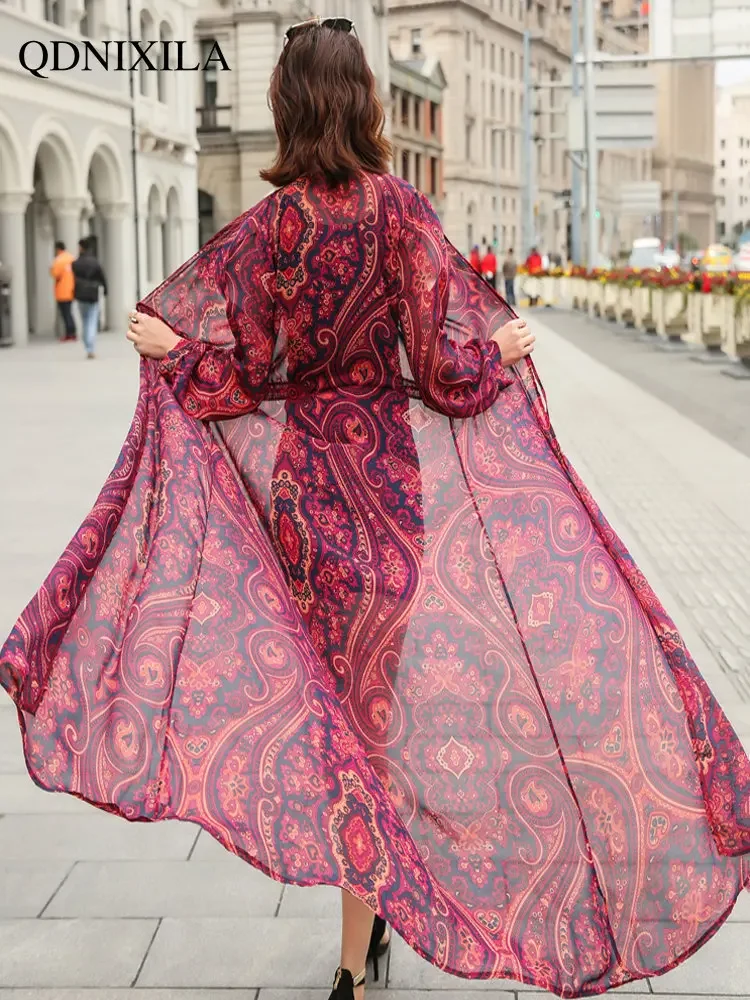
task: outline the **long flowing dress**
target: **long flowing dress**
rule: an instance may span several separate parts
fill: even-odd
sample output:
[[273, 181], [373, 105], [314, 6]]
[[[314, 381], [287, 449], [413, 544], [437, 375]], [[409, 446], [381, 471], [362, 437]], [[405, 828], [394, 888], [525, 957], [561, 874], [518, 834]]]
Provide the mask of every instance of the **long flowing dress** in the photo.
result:
[[382, 914], [417, 952], [447, 971], [469, 978], [514, 978], [569, 997], [590, 995], [671, 968], [712, 937], [750, 879], [750, 761], [668, 616], [558, 446], [533, 364], [505, 369], [491, 335], [512, 313], [446, 240], [428, 201], [400, 179], [367, 174], [336, 190], [303, 179], [270, 195], [227, 227], [140, 304], [185, 339], [162, 363], [143, 361], [136, 413], [121, 455], [95, 506], [20, 619], [0, 654], [0, 678], [17, 705], [28, 769], [41, 788], [69, 792], [129, 820], [188, 819], [275, 880], [344, 887]]

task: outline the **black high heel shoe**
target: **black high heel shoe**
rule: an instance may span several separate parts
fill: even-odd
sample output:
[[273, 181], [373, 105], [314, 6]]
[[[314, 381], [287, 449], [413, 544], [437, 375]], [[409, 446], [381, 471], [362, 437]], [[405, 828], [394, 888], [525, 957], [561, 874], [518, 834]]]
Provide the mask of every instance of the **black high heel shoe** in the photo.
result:
[[383, 942], [383, 938], [388, 928], [386, 921], [379, 916], [375, 916], [369, 945], [367, 955], [367, 960], [373, 962], [373, 977], [376, 982], [379, 978], [379, 959], [385, 955], [390, 947], [391, 939], [390, 934], [387, 941]]
[[366, 970], [364, 970], [354, 978], [348, 969], [343, 969], [339, 967], [336, 972], [333, 984], [333, 990], [328, 1000], [354, 1000], [354, 988], [361, 985], [365, 982]]

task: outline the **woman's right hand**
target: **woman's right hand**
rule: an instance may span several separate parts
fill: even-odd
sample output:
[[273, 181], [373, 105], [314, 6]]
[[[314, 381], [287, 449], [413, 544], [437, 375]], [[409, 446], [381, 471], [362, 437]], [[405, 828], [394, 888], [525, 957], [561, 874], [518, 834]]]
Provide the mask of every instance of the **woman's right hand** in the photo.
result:
[[513, 319], [492, 334], [492, 339], [499, 345], [502, 363], [505, 367], [515, 364], [534, 350], [535, 336], [529, 329], [525, 319]]

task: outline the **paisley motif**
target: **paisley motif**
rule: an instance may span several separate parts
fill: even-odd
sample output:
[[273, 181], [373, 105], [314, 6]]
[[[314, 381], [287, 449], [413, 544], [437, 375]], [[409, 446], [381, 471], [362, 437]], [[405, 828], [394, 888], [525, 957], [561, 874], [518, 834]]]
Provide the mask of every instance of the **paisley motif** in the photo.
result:
[[282, 882], [342, 886], [382, 914], [415, 950], [446, 971], [469, 978], [512, 978], [570, 998], [591, 995], [671, 968], [712, 936], [750, 878], [750, 762], [668, 616], [559, 447], [533, 364], [506, 369], [492, 336], [511, 311], [446, 241], [429, 202], [397, 178], [365, 175], [336, 190], [304, 180], [273, 193], [223, 230], [139, 306], [169, 323], [184, 340], [160, 365], [143, 361], [137, 411], [120, 456], [94, 507], [0, 651], [0, 680], [18, 705], [28, 770], [42, 787], [74, 794], [130, 820], [180, 819], [198, 823], [229, 850]]

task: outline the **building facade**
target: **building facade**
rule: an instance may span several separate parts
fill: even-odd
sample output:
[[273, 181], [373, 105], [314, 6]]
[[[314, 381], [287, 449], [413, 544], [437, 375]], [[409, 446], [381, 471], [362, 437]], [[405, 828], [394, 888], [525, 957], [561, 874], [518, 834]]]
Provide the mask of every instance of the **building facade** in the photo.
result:
[[392, 59], [390, 64], [391, 124], [391, 137], [393, 145], [393, 173], [406, 180], [428, 196], [439, 217], [443, 218], [443, 121], [442, 104], [446, 81], [440, 63], [433, 58], [425, 58], [418, 46], [410, 59], [400, 62]]
[[[531, 180], [533, 227], [528, 242], [537, 244], [542, 251], [566, 254], [569, 235], [569, 212], [565, 193], [571, 187], [571, 165], [565, 149], [565, 97], [561, 86], [570, 68], [570, 5], [556, 0], [390, 0], [389, 37], [395, 59], [407, 59], [418, 41], [426, 55], [440, 60], [447, 82], [444, 103], [445, 150], [444, 157], [445, 221], [447, 235], [464, 253], [483, 240], [520, 253], [530, 248], [522, 246], [522, 205], [527, 178]], [[617, 192], [618, 185], [640, 179], [650, 169], [647, 151], [601, 152], [600, 177], [601, 250], [611, 256], [632, 238], [631, 227], [618, 213]], [[529, 158], [524, 152], [524, 30], [531, 30], [531, 89], [533, 136]], [[599, 23], [600, 47], [629, 52], [629, 42], [605, 22]]]
[[[704, 247], [715, 238], [716, 227], [715, 162], [715, 116], [716, 110], [714, 62], [696, 60], [686, 64], [655, 64], [657, 83], [657, 137], [652, 159], [652, 179], [662, 185], [662, 209], [657, 233], [664, 241], [687, 251], [693, 246]], [[651, 8], [668, 6], [657, 0], [651, 4], [638, 0], [607, 0], [608, 18], [613, 26], [637, 45], [637, 50], [648, 50]], [[707, 34], [705, 52], [709, 54], [711, 41]]]
[[[124, 330], [128, 308], [191, 253], [197, 244], [195, 121], [192, 86], [183, 85], [177, 73], [119, 72], [90, 58], [88, 72], [84, 67], [85, 41], [182, 39], [191, 50], [194, 0], [151, 0], [134, 4], [134, 22], [128, 30], [126, 5], [119, 0], [6, 0], [0, 6], [1, 55], [0, 70], [0, 261], [11, 269], [11, 331], [14, 344], [22, 344], [33, 338], [53, 336], [57, 325], [50, 270], [55, 240], [62, 240], [73, 253], [80, 237], [93, 235], [109, 284], [102, 325]], [[41, 60], [42, 45], [51, 56], [57, 41], [61, 66], [79, 52], [79, 66], [67, 72], [44, 71], [45, 79], [35, 77], [19, 63], [19, 49], [31, 39], [36, 40], [27, 59]], [[130, 68], [131, 50], [125, 44], [122, 66]]]
[[289, 25], [315, 15], [352, 17], [377, 80], [381, 95], [389, 94], [389, 67], [384, 0], [220, 0], [200, 0], [195, 34], [205, 49], [216, 40], [228, 55], [232, 72], [217, 71], [198, 79], [199, 189], [201, 241], [205, 239], [263, 197], [271, 188], [259, 176], [259, 171], [272, 161], [276, 145], [272, 116], [267, 99], [270, 77], [284, 41], [284, 33]]
[[717, 97], [715, 157], [716, 163], [715, 191], [717, 202], [717, 236], [721, 241], [734, 242], [750, 227], [750, 85], [749, 83], [719, 89]]

